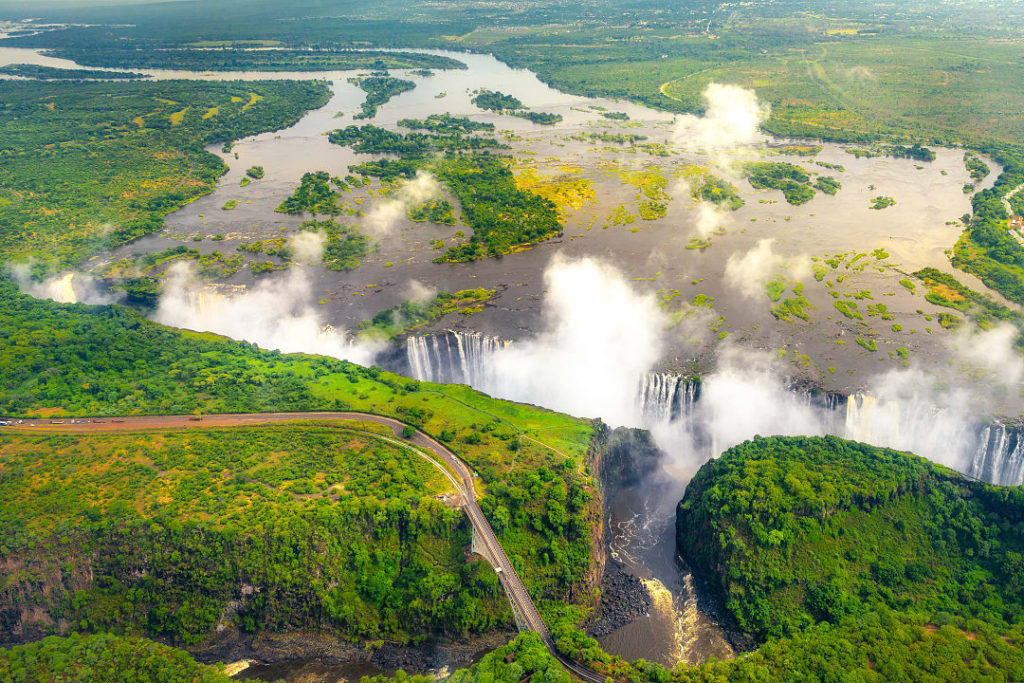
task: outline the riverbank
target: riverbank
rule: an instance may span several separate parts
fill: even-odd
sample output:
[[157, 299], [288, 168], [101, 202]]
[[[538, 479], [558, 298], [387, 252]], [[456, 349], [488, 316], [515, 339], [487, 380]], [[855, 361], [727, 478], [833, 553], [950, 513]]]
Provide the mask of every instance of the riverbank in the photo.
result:
[[205, 663], [250, 661], [250, 665], [239, 673], [240, 679], [299, 681], [299, 673], [303, 682], [337, 681], [339, 676], [368, 675], [376, 673], [392, 673], [400, 669], [409, 673], [430, 674], [467, 666], [488, 652], [506, 643], [516, 635], [514, 631], [498, 630], [479, 636], [471, 636], [456, 642], [430, 642], [415, 646], [386, 642], [351, 642], [330, 634], [303, 631], [243, 635], [236, 631], [226, 633], [208, 647], [191, 651], [198, 661]]

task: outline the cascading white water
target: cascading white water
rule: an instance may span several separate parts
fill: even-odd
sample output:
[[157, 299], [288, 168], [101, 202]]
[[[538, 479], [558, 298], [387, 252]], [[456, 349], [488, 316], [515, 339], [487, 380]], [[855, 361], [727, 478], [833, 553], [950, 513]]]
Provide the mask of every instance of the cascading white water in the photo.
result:
[[1000, 423], [994, 423], [984, 427], [980, 432], [966, 474], [982, 480], [1002, 485], [1024, 485], [1024, 436], [1019, 428], [1009, 427]]
[[510, 344], [507, 340], [474, 332], [447, 331], [431, 335], [411, 336], [406, 339], [406, 355], [412, 378], [422, 381], [465, 384], [479, 388], [486, 385], [490, 372], [490, 360], [494, 353]]
[[[772, 404], [775, 413], [739, 424], [757, 410], [748, 406], [716, 403], [714, 396], [702, 402], [702, 382], [669, 373], [649, 373], [639, 378], [636, 397], [636, 426], [651, 429], [682, 447], [695, 467], [724, 449], [756, 434], [832, 434], [839, 437], [912, 452], [957, 469], [970, 476], [999, 485], [1024, 485], [1024, 432], [1000, 423], [980, 424], [949, 408], [937, 407], [914, 394], [885, 399], [860, 393], [849, 396], [797, 388], [779, 392], [758, 404]], [[492, 365], [496, 354], [513, 346], [509, 341], [479, 333], [448, 330], [439, 334], [408, 337], [405, 350], [411, 375], [418, 380], [466, 384], [499, 396], [503, 394], [500, 378], [495, 376]]]
[[[681, 409], [679, 402], [681, 396], [684, 406], [689, 396], [692, 384], [675, 375], [664, 373], [649, 373], [642, 378], [639, 391], [639, 404], [641, 415], [646, 419], [658, 421], [669, 421], [679, 416]], [[680, 395], [680, 386], [684, 389], [684, 394]]]

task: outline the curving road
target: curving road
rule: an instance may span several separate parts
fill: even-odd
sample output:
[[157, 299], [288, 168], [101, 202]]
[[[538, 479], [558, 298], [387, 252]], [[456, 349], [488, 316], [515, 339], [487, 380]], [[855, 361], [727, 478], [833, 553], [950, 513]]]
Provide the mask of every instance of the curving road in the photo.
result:
[[441, 443], [419, 430], [409, 438], [401, 437], [407, 424], [395, 419], [373, 414], [353, 412], [308, 412], [299, 413], [219, 414], [203, 416], [200, 421], [189, 415], [110, 418], [81, 418], [58, 420], [27, 420], [0, 429], [28, 432], [51, 431], [82, 433], [179, 429], [203, 427], [224, 427], [306, 420], [356, 420], [383, 425], [391, 429], [394, 439], [371, 432], [363, 433], [411, 450], [428, 460], [448, 478], [463, 500], [465, 510], [480, 545], [485, 552], [481, 554], [494, 568], [513, 606], [528, 629], [539, 634], [553, 656], [575, 676], [590, 683], [605, 683], [605, 676], [579, 665], [564, 657], [556, 648], [552, 637], [518, 574], [500, 544], [477, 502], [472, 470], [463, 460]]

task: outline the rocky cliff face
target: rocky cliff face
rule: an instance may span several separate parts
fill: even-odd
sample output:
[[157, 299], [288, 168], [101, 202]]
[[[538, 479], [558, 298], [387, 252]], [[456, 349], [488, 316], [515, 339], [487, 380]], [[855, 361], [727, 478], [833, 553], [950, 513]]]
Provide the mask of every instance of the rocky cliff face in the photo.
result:
[[617, 487], [626, 486], [637, 483], [653, 472], [658, 465], [661, 455], [649, 432], [645, 430], [621, 427], [613, 430], [601, 424], [603, 429], [598, 437], [601, 441], [600, 454], [597, 472], [604, 491], [611, 492]]

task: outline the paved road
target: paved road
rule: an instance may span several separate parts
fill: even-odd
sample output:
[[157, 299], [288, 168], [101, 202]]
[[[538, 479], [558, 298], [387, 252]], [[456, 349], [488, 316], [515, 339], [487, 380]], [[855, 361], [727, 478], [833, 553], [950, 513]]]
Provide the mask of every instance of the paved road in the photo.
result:
[[378, 415], [353, 412], [309, 412], [299, 413], [220, 414], [204, 415], [200, 421], [189, 415], [112, 418], [49, 420], [26, 420], [21, 424], [1, 428], [16, 431], [51, 431], [82, 433], [177, 429], [204, 427], [223, 427], [307, 420], [357, 420], [383, 425], [391, 429], [394, 438], [368, 433], [378, 438], [415, 451], [438, 467], [456, 488], [464, 503], [464, 508], [482, 549], [484, 558], [493, 566], [512, 603], [528, 629], [539, 634], [553, 655], [575, 676], [591, 683], [605, 683], [606, 677], [572, 662], [558, 652], [546, 626], [529, 594], [477, 503], [472, 470], [464, 461], [442, 444], [419, 430], [407, 439], [402, 437], [406, 424], [394, 419]]

